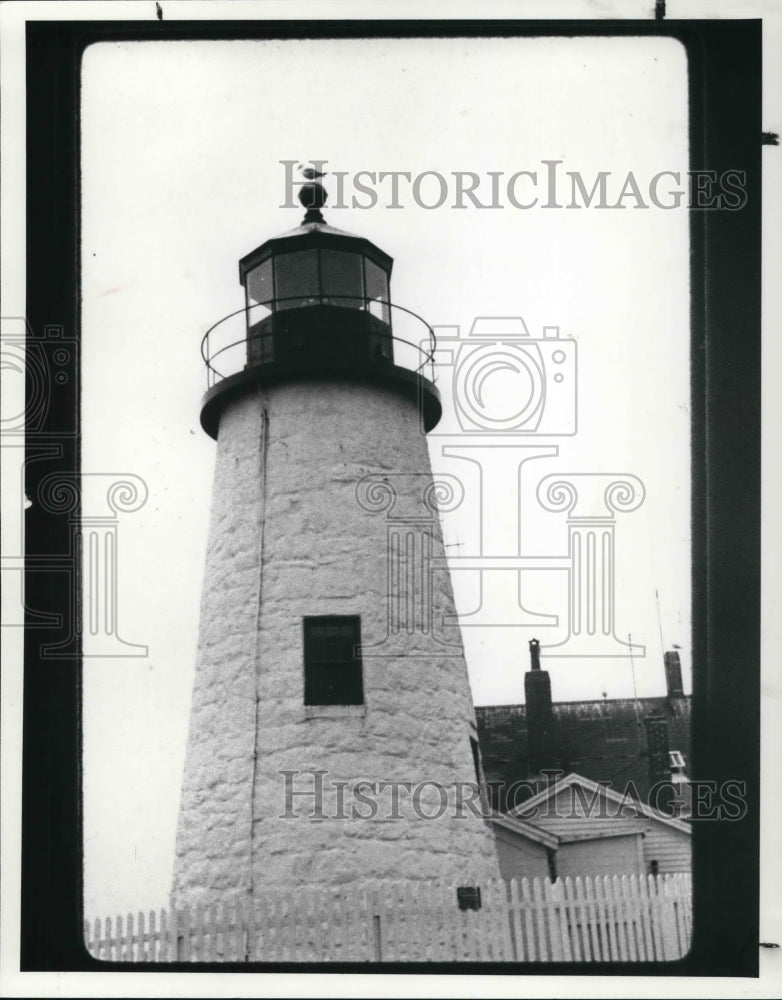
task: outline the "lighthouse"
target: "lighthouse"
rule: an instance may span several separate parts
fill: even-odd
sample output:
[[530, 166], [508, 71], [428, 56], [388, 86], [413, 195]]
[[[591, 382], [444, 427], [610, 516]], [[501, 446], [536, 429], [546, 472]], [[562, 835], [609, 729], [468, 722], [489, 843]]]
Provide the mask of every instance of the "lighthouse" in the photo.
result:
[[391, 257], [367, 239], [335, 229], [324, 221], [325, 188], [314, 178], [298, 192], [306, 213], [298, 228], [262, 243], [238, 263], [245, 305], [210, 328], [201, 346], [209, 380], [201, 411], [201, 426], [217, 443], [210, 526], [202, 594], [198, 649], [176, 842], [172, 902], [177, 907], [259, 897], [266, 888], [331, 888], [374, 880], [425, 879], [476, 886], [499, 875], [493, 832], [480, 810], [481, 766], [472, 700], [439, 521], [442, 505], [459, 502], [459, 484], [432, 477], [425, 436], [438, 422], [442, 408], [432, 372], [434, 334], [423, 320], [390, 299]]

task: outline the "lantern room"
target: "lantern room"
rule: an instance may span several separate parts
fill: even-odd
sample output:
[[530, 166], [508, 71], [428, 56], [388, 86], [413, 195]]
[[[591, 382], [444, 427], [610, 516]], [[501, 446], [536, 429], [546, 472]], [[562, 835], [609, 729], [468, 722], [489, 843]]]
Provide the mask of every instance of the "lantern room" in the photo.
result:
[[245, 291], [248, 363], [266, 363], [290, 360], [305, 349], [310, 357], [347, 349], [359, 356], [393, 362], [389, 282], [393, 260], [368, 240], [345, 233], [322, 222], [306, 222], [298, 229], [266, 242], [240, 261], [240, 279]]
[[310, 223], [284, 236], [268, 241], [240, 262], [240, 277], [245, 290], [248, 312], [258, 306], [266, 306], [271, 312], [320, 304], [329, 304], [368, 312], [389, 325], [389, 281], [392, 264], [391, 258], [365, 239], [355, 237], [324, 224]]
[[207, 390], [201, 410], [202, 427], [216, 439], [221, 414], [230, 401], [254, 386], [315, 379], [380, 383], [413, 399], [419, 406], [422, 430], [429, 431], [441, 416], [440, 396], [434, 384], [434, 330], [420, 317], [405, 307], [392, 304], [390, 294], [391, 257], [370, 241], [328, 225], [320, 212], [327, 195], [321, 184], [316, 180], [302, 186], [298, 197], [307, 211], [298, 228], [266, 241], [239, 261], [239, 278], [244, 291], [244, 306], [218, 321], [205, 333], [201, 348], [207, 371]]

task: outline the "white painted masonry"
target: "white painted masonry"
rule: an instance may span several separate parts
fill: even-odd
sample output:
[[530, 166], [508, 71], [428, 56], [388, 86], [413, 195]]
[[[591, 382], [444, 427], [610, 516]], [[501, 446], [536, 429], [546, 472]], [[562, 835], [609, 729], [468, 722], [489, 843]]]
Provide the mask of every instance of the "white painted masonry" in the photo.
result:
[[[401, 528], [401, 544], [431, 545], [431, 555], [445, 561], [441, 530], [431, 499], [431, 469], [415, 401], [385, 387], [351, 381], [299, 381], [254, 389], [229, 404], [221, 417], [201, 615], [199, 647], [178, 831], [172, 902], [182, 906], [253, 894], [266, 886], [330, 886], [375, 878], [452, 879], [464, 884], [499, 876], [493, 833], [467, 809], [455, 816], [453, 783], [475, 781], [470, 739], [474, 732], [474, 711], [458, 628], [440, 629], [439, 622], [456, 614], [448, 571], [432, 574], [431, 611], [435, 634], [447, 636], [450, 648], [425, 631], [420, 577], [400, 582], [400, 601], [417, 601], [412, 631], [405, 630], [381, 647], [388, 631], [389, 533]], [[339, 712], [304, 706], [302, 618], [320, 614], [361, 615], [365, 706]], [[379, 807], [376, 818], [352, 818], [353, 807], [366, 816], [371, 809], [352, 798], [351, 788], [358, 780], [436, 782], [451, 789], [445, 815], [430, 821], [415, 818], [409, 795], [400, 794], [399, 819], [389, 821], [390, 793], [375, 796]], [[295, 818], [286, 817], [284, 771], [325, 771], [324, 788], [335, 781], [348, 782], [344, 811], [349, 818], [312, 819], [312, 798], [294, 798]], [[437, 813], [441, 795], [430, 786], [420, 800], [423, 811]], [[290, 780], [297, 791], [313, 788], [313, 777], [302, 774]], [[339, 811], [333, 793], [323, 799], [326, 818]]]

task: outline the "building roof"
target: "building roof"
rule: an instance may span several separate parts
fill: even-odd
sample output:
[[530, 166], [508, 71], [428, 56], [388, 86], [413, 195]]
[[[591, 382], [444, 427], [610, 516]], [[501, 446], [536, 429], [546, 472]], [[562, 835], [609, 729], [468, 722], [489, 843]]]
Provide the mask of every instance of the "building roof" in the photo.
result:
[[580, 829], [576, 832], [558, 832], [514, 814], [493, 813], [488, 819], [494, 826], [536, 843], [545, 848], [556, 850], [562, 844], [627, 836], [640, 836], [644, 834], [644, 829], [638, 825], [637, 821], [617, 820], [600, 820], [589, 830]]
[[[574, 772], [592, 781], [610, 782], [611, 787], [621, 792], [631, 781], [641, 799], [646, 800], [651, 786], [644, 720], [651, 716], [662, 716], [667, 720], [669, 748], [682, 753], [687, 768], [690, 760], [690, 696], [672, 697], [663, 696], [643, 699], [617, 699], [556, 703], [552, 706], [555, 725], [556, 767], [564, 773]], [[527, 781], [537, 776], [530, 764], [530, 749], [528, 743], [527, 708], [524, 704], [476, 707], [476, 721], [484, 771], [488, 782], [497, 782], [505, 790], [520, 781]], [[506, 809], [504, 795], [493, 793], [494, 804], [501, 809]]]
[[240, 282], [244, 283], [246, 273], [274, 254], [319, 247], [345, 250], [362, 254], [371, 258], [390, 275], [394, 261], [388, 254], [367, 238], [341, 230], [322, 221], [304, 221], [300, 225], [289, 231], [267, 239], [239, 261]]
[[[539, 793], [526, 801], [509, 814], [517, 818], [528, 815], [555, 798], [568, 788], [578, 785], [593, 794], [597, 793], [605, 796], [607, 800], [619, 807], [627, 804], [626, 797], [610, 788], [575, 773], [571, 773], [551, 783]], [[641, 801], [635, 801], [632, 808], [647, 819], [658, 822], [684, 833], [691, 834], [691, 828], [688, 823], [664, 814]], [[617, 834], [632, 831], [617, 828]], [[527, 820], [531, 825], [535, 825], [535, 819]], [[606, 819], [601, 819], [596, 822], [606, 823]], [[617, 817], [617, 821], [621, 821], [622, 817]]]
[[510, 814], [494, 813], [489, 818], [490, 822], [496, 826], [533, 841], [546, 848], [557, 849], [562, 838], [556, 834], [545, 830], [522, 818]]
[[347, 237], [353, 239], [357, 239], [361, 238], [355, 234], [344, 231], [330, 225], [324, 222], [302, 222], [299, 226], [280, 234], [272, 239], [286, 239], [292, 237], [304, 236], [311, 233], [320, 233], [340, 237]]

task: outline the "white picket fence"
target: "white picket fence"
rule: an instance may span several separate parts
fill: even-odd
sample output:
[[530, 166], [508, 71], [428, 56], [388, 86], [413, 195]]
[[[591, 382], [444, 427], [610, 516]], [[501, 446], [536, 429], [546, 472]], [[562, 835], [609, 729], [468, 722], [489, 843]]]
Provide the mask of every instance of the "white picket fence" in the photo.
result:
[[481, 909], [458, 909], [456, 887], [433, 883], [388, 883], [355, 890], [266, 892], [253, 904], [231, 902], [190, 910], [131, 915], [85, 923], [85, 942], [90, 953], [98, 959], [125, 962], [217, 961], [250, 962], [524, 962], [669, 961], [683, 957], [689, 949], [692, 922], [691, 879], [687, 873], [661, 876], [609, 876], [559, 879], [554, 883], [536, 878], [489, 883], [481, 887]]

